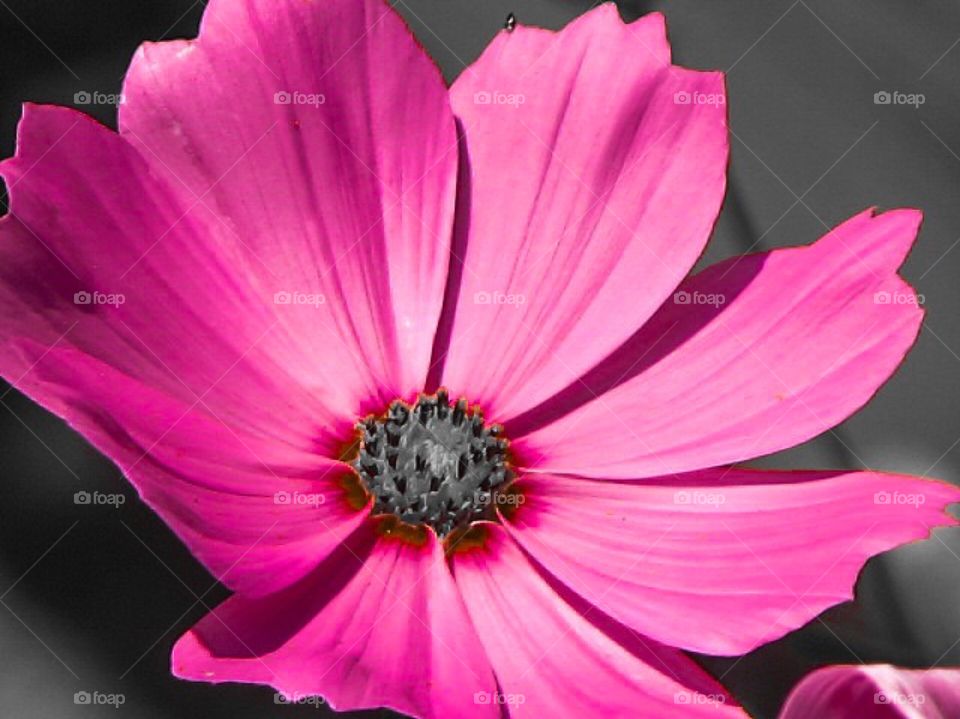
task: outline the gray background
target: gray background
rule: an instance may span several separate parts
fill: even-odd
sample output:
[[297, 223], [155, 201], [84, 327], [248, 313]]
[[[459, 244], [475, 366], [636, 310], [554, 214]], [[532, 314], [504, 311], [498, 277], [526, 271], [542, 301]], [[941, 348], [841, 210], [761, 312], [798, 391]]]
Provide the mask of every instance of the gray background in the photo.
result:
[[[920, 340], [900, 371], [866, 409], [828, 435], [759, 463], [766, 466], [880, 468], [960, 481], [960, 382], [960, 282], [960, 203], [955, 202], [960, 180], [960, 4], [911, 0], [735, 0], [621, 2], [621, 13], [630, 19], [655, 9], [666, 13], [677, 64], [727, 71], [732, 132], [730, 190], [706, 262], [751, 250], [811, 242], [837, 223], [868, 206], [919, 206], [927, 215], [921, 237], [903, 272], [925, 298], [928, 314]], [[325, 709], [276, 707], [267, 688], [199, 685], [176, 681], [167, 671], [171, 642], [225, 595], [159, 520], [141, 505], [113, 467], [56, 419], [4, 385], [0, 387], [0, 471], [3, 493], [0, 518], [0, 716], [266, 717], [324, 716]], [[858, 601], [835, 608], [800, 631], [739, 660], [700, 659], [756, 716], [773, 717], [788, 688], [811, 668], [825, 663], [887, 661], [911, 666], [960, 665], [960, 530], [940, 530], [933, 540], [872, 560], [860, 579]], [[70, 105], [77, 90], [117, 93], [129, 58], [140, 41], [195, 36], [204, 3], [187, 0], [0, 0], [0, 152], [10, 156], [21, 100]], [[396, 5], [451, 80], [478, 55], [511, 10], [522, 22], [557, 28], [591, 6], [579, 1], [401, 0]], [[130, 500], [120, 509], [74, 505], [77, 489], [124, 492]], [[73, 693], [80, 690], [125, 694], [123, 709], [74, 706]], [[923, 93], [921, 107], [875, 105], [875, 91]], [[92, 113], [113, 125], [113, 110], [97, 106]]]

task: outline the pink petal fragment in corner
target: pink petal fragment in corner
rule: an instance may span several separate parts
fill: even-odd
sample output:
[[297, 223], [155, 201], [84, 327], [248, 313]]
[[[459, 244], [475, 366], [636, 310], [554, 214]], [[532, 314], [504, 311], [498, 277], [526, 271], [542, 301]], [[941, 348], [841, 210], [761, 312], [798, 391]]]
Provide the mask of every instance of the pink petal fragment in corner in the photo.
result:
[[464, 126], [468, 164], [469, 213], [464, 247], [454, 248], [464, 264], [442, 383], [482, 405], [498, 422], [531, 408], [576, 379], [637, 330], [684, 277], [705, 246], [723, 196], [728, 148], [723, 75], [671, 67], [663, 17], [653, 13], [629, 25], [622, 22], [613, 3], [606, 3], [580, 17], [559, 33], [521, 26], [497, 36], [478, 61], [460, 76], [450, 91], [454, 110]]
[[917, 234], [920, 212], [898, 209], [876, 216], [871, 210], [855, 216], [812, 245], [735, 258], [713, 266], [688, 279], [630, 343], [636, 354], [622, 359], [632, 377], [516, 442], [518, 453], [538, 471], [559, 472], [603, 478], [635, 478], [660, 476], [750, 459], [799, 444], [838, 424], [860, 408], [896, 369], [917, 336], [923, 315], [914, 292], [896, 273]]
[[792, 691], [780, 714], [780, 719], [919, 719], [949, 719], [960, 716], [960, 669], [909, 670], [887, 665], [868, 665], [848, 666], [842, 665], [822, 668], [806, 676]]
[[528, 475], [519, 482], [526, 501], [506, 525], [518, 542], [563, 583], [603, 611], [641, 633], [666, 644], [698, 652], [722, 655], [742, 654], [798, 628], [830, 606], [852, 598], [857, 576], [869, 557], [907, 542], [928, 538], [934, 527], [956, 524], [944, 511], [946, 505], [960, 500], [960, 490], [944, 482], [873, 472], [784, 472], [721, 468], [668, 479], [665, 484], [592, 480], [551, 475]]
[[367, 526], [310, 577], [279, 594], [257, 600], [235, 595], [222, 604], [177, 642], [172, 657], [173, 673], [182, 678], [201, 681], [270, 684], [292, 700], [321, 695], [332, 708], [344, 711], [386, 707], [423, 719], [458, 717], [493, 719], [499, 716], [499, 707], [475, 700], [476, 693], [492, 694], [496, 683], [452, 578], [440, 545], [431, 532], [423, 548], [390, 539], [376, 538]]
[[[747, 717], [722, 688], [683, 653], [629, 633], [594, 612], [595, 617], [574, 608], [547, 582], [500, 526], [489, 525], [486, 546], [455, 554], [454, 576], [497, 676], [500, 690], [495, 700], [506, 705], [513, 719], [549, 717], [576, 719], [583, 717], [611, 717], [622, 719], [641, 717]], [[603, 631], [595, 622], [605, 624]]]
[[[263, 289], [293, 297], [280, 320], [303, 334], [313, 363], [328, 362], [331, 354], [343, 355], [333, 382], [350, 381], [359, 367], [369, 366], [385, 401], [423, 388], [447, 275], [458, 153], [455, 127], [443, 78], [395, 11], [381, 0], [213, 0], [205, 12], [199, 40], [144, 44], [135, 56], [124, 86], [125, 103], [120, 110], [120, 132], [159, 174], [225, 219], [227, 241], [242, 255], [244, 269], [257, 276]], [[323, 298], [320, 306], [295, 307], [298, 296]]]

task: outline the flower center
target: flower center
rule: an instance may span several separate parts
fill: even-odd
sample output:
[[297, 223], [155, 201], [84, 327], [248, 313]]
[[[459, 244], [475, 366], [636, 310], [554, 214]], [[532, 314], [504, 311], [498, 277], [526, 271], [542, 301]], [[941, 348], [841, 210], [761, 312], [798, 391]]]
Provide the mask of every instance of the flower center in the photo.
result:
[[452, 531], [482, 519], [495, 519], [498, 491], [505, 489], [513, 476], [506, 459], [507, 442], [499, 425], [486, 426], [478, 409], [468, 410], [466, 399], [461, 399], [451, 406], [447, 392], [441, 389], [433, 396], [421, 394], [413, 407], [400, 400], [394, 400], [382, 417], [369, 417], [357, 425], [362, 437], [359, 455], [352, 465], [375, 498], [373, 514], [394, 514], [405, 524], [428, 525], [442, 538]]

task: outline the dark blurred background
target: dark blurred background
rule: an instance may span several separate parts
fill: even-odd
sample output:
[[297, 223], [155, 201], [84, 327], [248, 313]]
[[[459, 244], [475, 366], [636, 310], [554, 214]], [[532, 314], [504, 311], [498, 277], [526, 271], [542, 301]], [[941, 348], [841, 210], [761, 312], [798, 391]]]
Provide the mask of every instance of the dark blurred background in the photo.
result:
[[[809, 444], [760, 462], [763, 466], [877, 468], [960, 481], [960, 281], [960, 201], [960, 5], [929, 0], [736, 0], [677, 0], [619, 3], [627, 20], [656, 9], [666, 13], [677, 64], [727, 71], [732, 137], [731, 187], [706, 261], [760, 249], [811, 242], [840, 221], [870, 205], [920, 207], [927, 215], [919, 241], [903, 272], [925, 298], [928, 314], [920, 340], [900, 371], [859, 415]], [[270, 688], [198, 685], [177, 681], [167, 670], [172, 641], [226, 595], [157, 518], [138, 502], [115, 468], [57, 419], [0, 383], [0, 653], [0, 717], [315, 717], [329, 714], [321, 708], [276, 706]], [[960, 530], [946, 529], [927, 542], [905, 547], [870, 562], [859, 581], [858, 601], [837, 607], [794, 634], [741, 659], [699, 658], [758, 717], [773, 717], [789, 688], [811, 668], [825, 663], [888, 662], [911, 666], [960, 665]], [[128, 60], [141, 41], [195, 36], [205, 2], [184, 0], [0, 0], [0, 152], [12, 155], [20, 104], [24, 100], [77, 106], [114, 126], [115, 108], [108, 104], [83, 104], [77, 93], [118, 93]], [[395, 4], [451, 81], [473, 61], [511, 11], [523, 22], [557, 29], [592, 5], [578, 0], [397, 0]], [[127, 500], [120, 508], [74, 504], [75, 491], [122, 493]], [[121, 708], [75, 705], [75, 691], [124, 695]], [[916, 105], [876, 104], [876, 92], [922, 94]]]

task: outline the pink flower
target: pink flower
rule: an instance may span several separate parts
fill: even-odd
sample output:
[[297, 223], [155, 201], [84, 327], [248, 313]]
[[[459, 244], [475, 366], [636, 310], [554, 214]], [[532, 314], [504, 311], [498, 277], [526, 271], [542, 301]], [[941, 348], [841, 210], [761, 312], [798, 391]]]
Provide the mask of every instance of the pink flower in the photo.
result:
[[0, 372], [18, 388], [63, 418], [118, 464], [146, 501], [234, 595], [176, 642], [172, 671], [187, 679], [270, 684], [292, 700], [319, 694], [337, 710], [385, 706], [419, 717], [499, 717], [505, 703], [512, 717], [743, 716], [722, 688], [680, 650], [735, 655], [777, 638], [849, 597], [866, 558], [953, 522], [941, 510], [960, 495], [948, 484], [873, 472], [779, 472], [738, 468], [732, 464], [792, 446], [831, 428], [865, 403], [902, 361], [923, 318], [912, 289], [896, 274], [921, 222], [918, 211], [863, 212], [810, 246], [736, 258], [684, 279], [703, 249], [722, 201], [728, 149], [723, 77], [673, 67], [660, 14], [625, 26], [608, 3], [556, 33], [521, 27], [503, 32], [450, 89], [396, 14], [376, 0], [212, 0], [198, 41], [146, 44], [127, 75], [117, 135], [71, 109], [26, 106], [15, 157], [1, 166], [13, 199], [0, 231]]
[[830, 666], [812, 672], [793, 689], [780, 715], [780, 719], [887, 719], [944, 719], [960, 716], [960, 669], [907, 670], [888, 665], [861, 665], [857, 666]]

